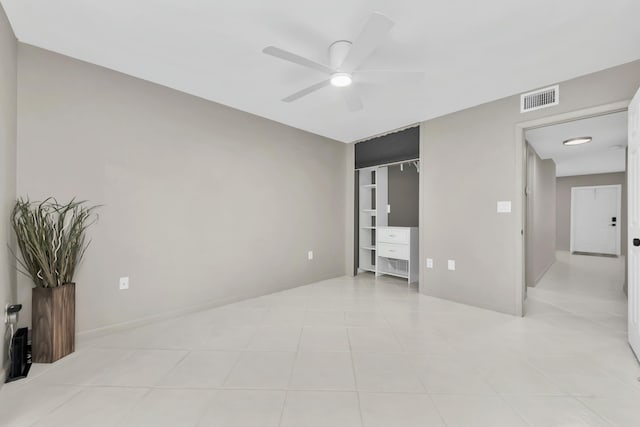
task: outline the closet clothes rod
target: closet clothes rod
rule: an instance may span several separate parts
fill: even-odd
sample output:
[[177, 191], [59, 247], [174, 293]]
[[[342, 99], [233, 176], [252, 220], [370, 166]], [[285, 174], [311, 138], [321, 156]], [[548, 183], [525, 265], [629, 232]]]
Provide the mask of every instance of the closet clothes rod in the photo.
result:
[[415, 162], [420, 163], [420, 159], [419, 158], [416, 158], [412, 159], [408, 159], [406, 160], [389, 163], [381, 164], [367, 167], [357, 168], [353, 169], [356, 171], [380, 167], [384, 167], [397, 165], [404, 164], [411, 164]]

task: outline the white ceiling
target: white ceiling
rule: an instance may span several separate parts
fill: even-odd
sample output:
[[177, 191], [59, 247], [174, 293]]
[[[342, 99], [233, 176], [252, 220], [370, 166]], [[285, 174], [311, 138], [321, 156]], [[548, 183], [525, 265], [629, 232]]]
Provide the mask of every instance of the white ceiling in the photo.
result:
[[[266, 0], [1, 0], [20, 41], [94, 63], [337, 140], [350, 142], [499, 98], [635, 60], [640, 58], [639, 0], [540, 0], [527, 2], [508, 0], [324, 0], [320, 1]], [[359, 85], [365, 107], [363, 111], [349, 113], [336, 88], [327, 88], [289, 105], [280, 101], [283, 97], [323, 79], [323, 75], [260, 53], [266, 45], [274, 45], [326, 63], [328, 46], [337, 39], [354, 39], [371, 13], [376, 10], [388, 15], [396, 24], [386, 42], [363, 65], [373, 68], [425, 69], [427, 75], [421, 83], [408, 85]]]
[[[553, 159], [556, 164], [556, 176], [569, 176], [625, 171], [625, 148], [627, 144], [627, 111], [529, 130], [525, 134], [526, 139], [539, 156], [543, 159]], [[574, 146], [566, 146], [562, 144], [565, 140], [582, 136], [590, 136], [594, 139], [590, 143]]]

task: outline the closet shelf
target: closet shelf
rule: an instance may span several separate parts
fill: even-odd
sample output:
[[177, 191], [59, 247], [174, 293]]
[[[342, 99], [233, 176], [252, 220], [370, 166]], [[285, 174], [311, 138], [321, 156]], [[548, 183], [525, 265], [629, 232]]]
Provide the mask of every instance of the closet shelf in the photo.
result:
[[357, 225], [356, 250], [358, 254], [358, 270], [376, 273], [376, 265], [380, 249], [376, 244], [376, 238], [379, 228], [387, 225], [388, 185], [388, 168], [384, 166], [375, 166], [357, 170], [358, 176], [357, 188], [359, 194], [355, 199], [356, 215], [359, 221]]
[[406, 279], [410, 278], [409, 277], [408, 273], [395, 271], [393, 270], [388, 270], [378, 269], [377, 273], [382, 274], [390, 275]]

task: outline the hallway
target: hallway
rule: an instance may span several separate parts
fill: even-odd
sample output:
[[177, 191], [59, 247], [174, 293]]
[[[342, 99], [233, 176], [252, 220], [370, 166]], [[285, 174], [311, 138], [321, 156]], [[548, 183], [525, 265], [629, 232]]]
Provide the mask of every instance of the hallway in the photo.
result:
[[[554, 331], [547, 337], [552, 338], [553, 346], [544, 350], [538, 349], [531, 352], [545, 353], [538, 367], [554, 375], [569, 393], [578, 396], [579, 400], [615, 425], [635, 425], [640, 416], [636, 398], [617, 393], [616, 389], [618, 385], [613, 379], [620, 380], [637, 387], [637, 380], [640, 375], [640, 368], [627, 344], [627, 298], [623, 291], [625, 263], [624, 258], [572, 255], [565, 251], [558, 251], [556, 261], [535, 288], [528, 288], [525, 322], [536, 325], [555, 326]], [[557, 352], [558, 357], [548, 357]]]
[[602, 323], [614, 329], [616, 333], [626, 333], [627, 298], [623, 291], [625, 262], [624, 257], [607, 257], [580, 255], [571, 255], [566, 251], [557, 251], [556, 256], [556, 261], [535, 287], [528, 289], [529, 298], [526, 302], [527, 316], [542, 312], [560, 314], [568, 314], [587, 317], [597, 323]]

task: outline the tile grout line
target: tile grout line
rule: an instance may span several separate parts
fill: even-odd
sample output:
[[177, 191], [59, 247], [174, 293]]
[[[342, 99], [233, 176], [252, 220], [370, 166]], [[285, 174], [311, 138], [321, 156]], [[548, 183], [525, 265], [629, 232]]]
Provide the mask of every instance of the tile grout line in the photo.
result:
[[167, 372], [152, 385], [151, 388], [157, 388], [158, 384], [160, 384], [164, 379], [168, 377], [170, 373], [174, 371], [191, 353], [192, 355], [192, 351], [186, 351], [186, 352], [171, 368], [167, 370]]
[[509, 403], [502, 394], [498, 393], [496, 393], [498, 398], [501, 401], [510, 409], [511, 409], [516, 416], [521, 420], [522, 420], [524, 424], [531, 426], [529, 427], [534, 427], [525, 419], [524, 415]]
[[238, 356], [233, 364], [231, 368], [225, 377], [221, 382], [220, 385], [220, 389], [225, 389], [225, 385], [229, 379], [236, 368], [239, 364], [243, 357], [244, 353], [242, 350], [239, 350], [238, 352], [237, 350]]
[[349, 345], [349, 351], [351, 360], [354, 385], [357, 400], [359, 417], [361, 426], [364, 427], [364, 419], [362, 411], [362, 406], [361, 402], [360, 391], [358, 385], [354, 356], [349, 329], [345, 328], [347, 336], [347, 340]]
[[590, 407], [585, 403], [580, 400], [579, 398], [573, 396], [569, 396], [574, 400], [577, 401], [577, 402], [591, 413], [593, 414], [599, 419], [603, 421], [607, 424], [613, 427], [616, 427], [616, 425], [603, 416], [597, 411]]
[[304, 332], [304, 326], [302, 326], [298, 337], [298, 341], [294, 358], [293, 364], [287, 383], [287, 388], [285, 391], [285, 395], [280, 413], [278, 424], [281, 427], [282, 425], [285, 410], [289, 395], [289, 391], [290, 389], [294, 371], [297, 363], [300, 350], [300, 346], [303, 330]]
[[[148, 388], [144, 394], [137, 399], [135, 403], [122, 414], [121, 414], [119, 422], [120, 424], [124, 422], [128, 416], [132, 413], [134, 409], [138, 407], [141, 403], [154, 389], [155, 388]], [[113, 426], [118, 425], [118, 421], [114, 421]]]
[[[231, 376], [233, 372], [239, 364], [248, 348], [252, 340], [257, 336], [258, 332], [258, 327], [254, 324], [255, 330], [251, 336], [247, 341], [246, 345], [240, 347], [243, 347], [238, 350], [238, 357], [229, 372], [225, 377], [221, 384], [221, 387], [225, 387], [224, 386]], [[266, 317], [266, 311], [265, 314]]]
[[76, 386], [72, 386], [72, 387], [76, 387], [79, 389], [74, 393], [73, 393], [66, 399], [65, 399], [57, 405], [50, 410], [38, 417], [39, 418], [32, 423], [30, 423], [30, 426], [34, 426], [40, 422], [48, 416], [53, 413], [72, 400], [77, 396], [83, 391], [83, 387]]

